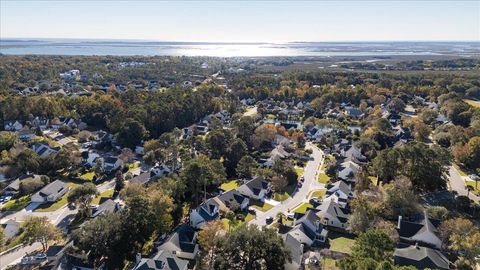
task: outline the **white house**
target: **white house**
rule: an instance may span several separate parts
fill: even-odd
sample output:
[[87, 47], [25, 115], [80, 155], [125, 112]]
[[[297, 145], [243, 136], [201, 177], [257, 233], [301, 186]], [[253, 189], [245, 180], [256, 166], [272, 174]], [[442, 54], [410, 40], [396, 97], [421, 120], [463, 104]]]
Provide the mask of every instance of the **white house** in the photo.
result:
[[23, 125], [17, 120], [12, 120], [10, 121], [5, 121], [4, 124], [4, 130], [9, 131], [19, 131], [23, 129]]
[[317, 207], [318, 212], [316, 214], [320, 219], [323, 225], [334, 227], [342, 229], [346, 229], [348, 226], [348, 215], [345, 209], [343, 208], [337, 203], [332, 200], [328, 200], [323, 203]]
[[138, 155], [144, 155], [144, 147], [142, 146], [136, 146], [135, 149], [135, 153]]
[[349, 185], [348, 185], [343, 181], [337, 181], [332, 185], [328, 188], [327, 193], [326, 191], [324, 202], [328, 200], [332, 200], [337, 203], [343, 207], [347, 205], [348, 201], [353, 198], [353, 194], [351, 189]]
[[44, 158], [45, 158], [53, 154], [58, 152], [61, 149], [58, 147], [54, 147], [56, 148], [51, 147], [48, 145], [44, 143], [36, 143], [32, 145], [32, 150], [36, 152], [39, 157]]
[[11, 239], [12, 238], [18, 234], [20, 230], [20, 224], [14, 220], [11, 219], [5, 222], [6, 223], [0, 224], [4, 231], [4, 234], [7, 240]]
[[360, 166], [359, 165], [352, 161], [347, 161], [342, 163], [341, 162], [338, 173], [338, 177], [341, 179], [350, 181], [353, 180], [354, 177], [356, 173], [360, 170]]
[[69, 189], [68, 185], [63, 182], [59, 180], [55, 180], [55, 181], [49, 184], [44, 187], [39, 191], [31, 196], [31, 201], [35, 203], [41, 203], [54, 202], [60, 199]]
[[113, 172], [114, 171], [118, 169], [123, 165], [123, 161], [117, 157], [105, 157], [103, 161], [103, 171], [107, 173]]
[[168, 175], [172, 173], [172, 170], [165, 164], [161, 164], [154, 167], [150, 170], [150, 177], [163, 177]]
[[255, 199], [257, 200], [264, 201], [266, 197], [271, 191], [271, 183], [267, 181], [262, 177], [261, 176], [257, 176], [250, 180], [249, 180], [245, 183], [239, 187], [237, 189], [239, 193], [251, 199]]
[[88, 152], [85, 156], [83, 162], [84, 160], [84, 165], [88, 167], [94, 167], [94, 166], [96, 163], [97, 158], [101, 157], [100, 156], [98, 153], [92, 152]]
[[202, 228], [207, 222], [217, 219], [219, 216], [219, 206], [217, 202], [213, 199], [209, 199], [191, 211], [189, 217], [190, 221], [190, 225], [195, 228], [198, 229]]

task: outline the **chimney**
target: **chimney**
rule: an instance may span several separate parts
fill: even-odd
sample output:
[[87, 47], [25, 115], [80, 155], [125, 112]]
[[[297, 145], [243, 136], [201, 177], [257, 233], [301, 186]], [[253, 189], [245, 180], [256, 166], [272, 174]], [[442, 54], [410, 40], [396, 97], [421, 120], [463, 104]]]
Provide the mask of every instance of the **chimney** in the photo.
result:
[[400, 229], [401, 228], [402, 216], [398, 216], [398, 220], [397, 229]]
[[415, 247], [417, 250], [420, 249], [418, 245], [418, 242], [416, 242], [415, 245]]

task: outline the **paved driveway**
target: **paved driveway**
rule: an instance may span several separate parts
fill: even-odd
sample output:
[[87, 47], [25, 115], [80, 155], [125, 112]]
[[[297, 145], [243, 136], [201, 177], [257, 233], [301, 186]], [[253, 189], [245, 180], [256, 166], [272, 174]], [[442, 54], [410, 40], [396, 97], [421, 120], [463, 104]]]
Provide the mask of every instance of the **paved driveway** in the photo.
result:
[[266, 225], [266, 217], [275, 217], [277, 213], [282, 213], [287, 214], [287, 212], [293, 210], [297, 206], [309, 200], [307, 197], [310, 192], [325, 187], [317, 181], [317, 174], [320, 166], [324, 160], [324, 154], [319, 148], [308, 142], [306, 146], [307, 149], [312, 149], [313, 153], [312, 154], [313, 160], [309, 161], [305, 167], [304, 174], [305, 180], [301, 188], [296, 191], [291, 198], [284, 201], [265, 212], [257, 211], [257, 215], [256, 218], [250, 221], [250, 224], [255, 224], [259, 226], [263, 226]]

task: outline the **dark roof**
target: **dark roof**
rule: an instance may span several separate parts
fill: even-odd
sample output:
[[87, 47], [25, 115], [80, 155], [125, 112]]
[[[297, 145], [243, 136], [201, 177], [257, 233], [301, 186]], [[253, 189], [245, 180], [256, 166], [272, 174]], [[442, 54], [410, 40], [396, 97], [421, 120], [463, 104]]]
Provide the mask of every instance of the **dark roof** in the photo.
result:
[[149, 172], [145, 172], [138, 175], [136, 176], [129, 181], [131, 182], [135, 182], [140, 184], [143, 185], [148, 182], [150, 181], [151, 176]]
[[172, 252], [164, 250], [159, 250], [157, 254], [152, 258], [143, 258], [140, 262], [133, 270], [155, 270], [159, 269], [166, 270], [180, 270], [187, 269], [188, 261], [177, 258]]
[[394, 253], [394, 258], [395, 264], [402, 265], [412, 265], [420, 269], [428, 268], [437, 269], [450, 269], [450, 262], [440, 251], [433, 249], [425, 247], [417, 246], [410, 246], [406, 248], [397, 248]]
[[55, 181], [47, 185], [40, 190], [39, 193], [41, 196], [46, 197], [53, 194], [59, 193], [64, 189], [68, 188], [68, 186], [63, 182], [59, 180], [55, 180]]
[[104, 159], [104, 163], [115, 164], [117, 162], [118, 158], [116, 157], [107, 157]]
[[245, 187], [249, 189], [254, 195], [258, 195], [262, 189], [267, 190], [268, 188], [268, 184], [269, 184], [263, 177], [259, 176], [256, 177], [250, 180], [241, 186], [240, 188], [244, 189]]
[[165, 248], [166, 250], [173, 251], [172, 248], [178, 249], [182, 251], [182, 252], [193, 253], [196, 247], [195, 238], [196, 233], [193, 228], [186, 224], [181, 224], [175, 231], [171, 236], [159, 249]]
[[246, 199], [247, 201], [247, 198], [234, 189], [232, 189], [217, 196], [217, 198], [223, 202], [227, 207], [230, 207], [231, 203], [234, 202], [238, 203], [240, 205], [245, 202]]
[[113, 213], [118, 211], [119, 210], [119, 206], [116, 202], [111, 199], [107, 199], [99, 205], [93, 213], [92, 216], [95, 217], [101, 214], [108, 213]]

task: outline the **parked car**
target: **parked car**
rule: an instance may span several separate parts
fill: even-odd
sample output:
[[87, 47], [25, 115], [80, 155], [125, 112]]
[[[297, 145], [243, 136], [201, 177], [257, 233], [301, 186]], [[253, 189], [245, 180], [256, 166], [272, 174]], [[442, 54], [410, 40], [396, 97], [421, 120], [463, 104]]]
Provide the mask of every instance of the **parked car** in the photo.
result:
[[318, 198], [311, 198], [309, 201], [309, 203], [313, 205], [313, 206], [317, 206], [321, 204], [321, 200]]
[[43, 260], [47, 259], [47, 255], [44, 253], [39, 253], [35, 255], [35, 259], [38, 260]]
[[304, 176], [301, 176], [300, 181], [302, 182], [306, 181], [305, 180]]
[[295, 213], [293, 212], [289, 212], [287, 215], [287, 219], [293, 220], [294, 219]]
[[274, 220], [273, 217], [267, 217], [266, 219], [266, 223], [269, 224], [271, 224], [273, 221]]

